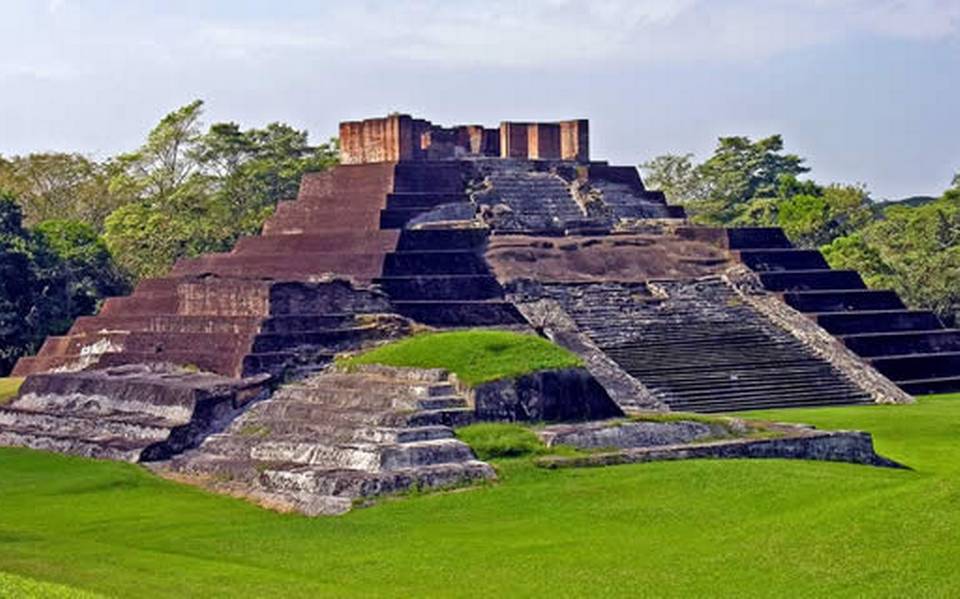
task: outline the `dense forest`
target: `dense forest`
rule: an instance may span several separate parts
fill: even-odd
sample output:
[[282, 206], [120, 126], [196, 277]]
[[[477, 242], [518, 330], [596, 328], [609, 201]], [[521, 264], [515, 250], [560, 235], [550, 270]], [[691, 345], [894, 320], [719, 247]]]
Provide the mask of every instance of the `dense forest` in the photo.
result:
[[[338, 161], [337, 139], [311, 147], [306, 132], [278, 122], [246, 130], [233, 123], [202, 124], [203, 101], [195, 101], [168, 114], [151, 130], [138, 150], [99, 160], [71, 153], [41, 153], [0, 159], [0, 376], [6, 374], [20, 356], [33, 353], [47, 335], [64, 333], [77, 316], [95, 313], [105, 297], [127, 293], [140, 278], [164, 275], [177, 259], [230, 248], [240, 236], [255, 234], [280, 200], [295, 197], [302, 173], [328, 168]], [[896, 289], [912, 307], [932, 309], [952, 324], [960, 311], [960, 175], [940, 198], [921, 198], [901, 203], [876, 203], [863, 185], [821, 184], [811, 179], [804, 158], [784, 152], [783, 138], [776, 135], [755, 141], [745, 137], [721, 138], [714, 154], [700, 164], [690, 155], [663, 155], [641, 165], [649, 187], [663, 189], [671, 202], [685, 205], [694, 222], [734, 226], [781, 226], [798, 246], [822, 249], [833, 267], [859, 269], [870, 286]]]
[[664, 191], [671, 202], [683, 204], [695, 223], [732, 226], [780, 226], [797, 246], [820, 249], [833, 268], [858, 270], [870, 287], [895, 289], [911, 308], [933, 310], [950, 325], [955, 325], [960, 311], [960, 173], [939, 198], [912, 198], [904, 202], [874, 202], [865, 185], [820, 184], [808, 176], [809, 170], [802, 157], [784, 152], [784, 143], [779, 134], [755, 141], [745, 137], [722, 137], [711, 157], [699, 164], [689, 155], [663, 155], [641, 165], [648, 186]]
[[0, 376], [6, 374], [20, 356], [34, 352], [47, 335], [65, 333], [76, 316], [95, 313], [104, 298], [128, 292], [140, 278], [163, 275], [177, 259], [207, 252], [228, 250], [240, 236], [256, 233], [280, 200], [295, 197], [302, 173], [331, 167], [339, 159], [336, 139], [316, 146], [309, 145], [307, 133], [278, 122], [246, 130], [233, 123], [216, 123], [206, 127], [202, 124], [203, 101], [195, 101], [168, 114], [150, 131], [140, 149], [98, 161], [79, 154], [46, 153], [0, 159]]

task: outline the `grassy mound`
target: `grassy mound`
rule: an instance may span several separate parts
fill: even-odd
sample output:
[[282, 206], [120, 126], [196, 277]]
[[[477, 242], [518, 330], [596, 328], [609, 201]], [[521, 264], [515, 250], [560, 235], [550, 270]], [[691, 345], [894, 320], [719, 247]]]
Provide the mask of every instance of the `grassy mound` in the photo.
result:
[[575, 355], [543, 338], [533, 335], [493, 330], [473, 329], [471, 330], [421, 334], [394, 342], [342, 361], [343, 365], [377, 364], [400, 367], [441, 368], [451, 371], [465, 384], [474, 385], [495, 380], [514, 377], [541, 370], [574, 367], [582, 365], [581, 360]]
[[646, 590], [663, 597], [719, 596], [762, 597], [905, 596], [940, 597], [959, 596], [960, 464], [960, 397], [925, 399], [912, 406], [860, 406], [759, 412], [760, 418], [810, 423], [824, 428], [869, 430], [880, 452], [915, 469], [895, 470], [834, 463], [775, 460], [692, 460], [553, 472], [534, 467], [529, 457], [497, 461], [501, 482], [466, 491], [408, 497], [334, 518], [309, 518], [266, 511], [237, 500], [162, 480], [133, 465], [80, 459], [18, 449], [0, 449], [0, 572], [113, 596], [347, 597], [354, 596], [634, 596]]
[[0, 378], [0, 405], [7, 403], [15, 397], [24, 379], [20, 378]]
[[457, 429], [456, 433], [458, 438], [469, 445], [481, 460], [534, 455], [543, 451], [546, 447], [537, 436], [527, 428], [516, 424], [496, 423], [480, 423]]

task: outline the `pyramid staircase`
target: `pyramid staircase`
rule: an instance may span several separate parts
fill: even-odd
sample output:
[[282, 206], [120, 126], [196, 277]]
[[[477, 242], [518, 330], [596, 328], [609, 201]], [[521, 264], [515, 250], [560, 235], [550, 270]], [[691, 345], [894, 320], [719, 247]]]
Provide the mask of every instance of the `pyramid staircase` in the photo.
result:
[[794, 248], [780, 228], [705, 229], [691, 228], [680, 233], [688, 237], [713, 240], [730, 250], [736, 258], [755, 272], [766, 289], [779, 294], [787, 304], [810, 317], [906, 392], [915, 395], [960, 391], [960, 330], [946, 328], [937, 316], [929, 311], [909, 310], [894, 291], [868, 289], [857, 272], [831, 269], [820, 251]]
[[658, 282], [669, 294], [668, 299], [651, 293], [646, 284], [621, 284], [615, 283], [567, 285], [565, 289], [552, 291], [583, 332], [628, 373], [653, 392], [673, 410], [710, 413], [754, 409], [860, 404], [872, 402], [870, 396], [831, 365], [814, 354], [798, 340], [740, 302], [732, 289], [717, 279], [694, 282]]

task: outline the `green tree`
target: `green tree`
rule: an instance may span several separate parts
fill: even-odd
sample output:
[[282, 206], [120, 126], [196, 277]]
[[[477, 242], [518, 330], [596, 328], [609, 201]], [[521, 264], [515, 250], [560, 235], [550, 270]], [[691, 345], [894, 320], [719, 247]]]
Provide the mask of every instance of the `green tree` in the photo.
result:
[[934, 202], [915, 207], [905, 206], [893, 206], [884, 210], [880, 218], [863, 227], [854, 234], [836, 239], [824, 248], [824, 253], [833, 268], [851, 268], [860, 271], [870, 286], [894, 288], [911, 307], [933, 310], [950, 323], [955, 323], [960, 309], [960, 190], [951, 190]]
[[308, 146], [307, 133], [277, 122], [262, 129], [243, 130], [235, 123], [217, 123], [204, 132], [201, 122], [203, 102], [196, 101], [167, 115], [150, 133], [143, 147], [116, 160], [117, 170], [111, 186], [137, 198], [110, 215], [105, 222], [105, 238], [111, 252], [125, 269], [136, 278], [163, 275], [177, 259], [230, 248], [240, 236], [255, 234], [280, 200], [295, 196], [301, 175], [307, 171], [324, 169], [336, 163], [338, 155], [334, 142], [315, 147]]
[[[647, 182], [651, 187], [662, 190], [671, 201], [684, 204], [692, 220], [705, 224], [721, 225], [736, 222], [747, 224], [756, 219], [775, 219], [775, 202], [768, 201], [782, 196], [781, 184], [785, 181], [797, 187], [798, 194], [804, 184], [795, 177], [809, 171], [801, 157], [783, 152], [784, 145], [781, 135], [773, 135], [756, 141], [744, 136], [721, 137], [712, 156], [700, 165], [694, 164], [692, 155], [663, 155], [643, 164]], [[768, 200], [751, 206], [751, 202], [760, 199]]]
[[67, 219], [86, 222], [99, 231], [108, 213], [129, 199], [110, 191], [110, 169], [108, 163], [98, 163], [79, 154], [59, 153], [38, 153], [6, 159], [0, 158], [0, 189], [5, 189], [16, 197], [23, 209], [25, 225], [32, 226], [39, 222], [51, 219]]
[[693, 159], [693, 154], [678, 155], [666, 154], [657, 157], [640, 165], [643, 172], [645, 182], [648, 187], [662, 191], [670, 202], [676, 204], [686, 204], [707, 199], [706, 183]]
[[783, 228], [788, 237], [798, 246], [813, 248], [829, 243], [836, 239], [853, 233], [874, 219], [874, 211], [865, 187], [834, 184], [819, 190], [820, 194], [804, 193], [787, 197], [777, 202], [777, 219], [776, 224]]
[[89, 224], [65, 220], [50, 220], [38, 224], [33, 230], [40, 243], [45, 244], [61, 263], [65, 274], [67, 304], [66, 309], [70, 319], [83, 315], [96, 313], [105, 298], [129, 293], [130, 285], [115, 264], [104, 241]]

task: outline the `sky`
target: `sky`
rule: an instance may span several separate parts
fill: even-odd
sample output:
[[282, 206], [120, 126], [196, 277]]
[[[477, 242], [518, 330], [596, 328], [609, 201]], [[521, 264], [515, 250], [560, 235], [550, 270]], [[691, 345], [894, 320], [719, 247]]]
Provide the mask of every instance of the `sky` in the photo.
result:
[[0, 155], [72, 150], [100, 158], [136, 148], [162, 115], [199, 97], [206, 102], [206, 122], [231, 121], [254, 127], [278, 120], [309, 131], [314, 142], [336, 135], [338, 122], [401, 111], [442, 124], [481, 123], [492, 127], [503, 120], [590, 119], [592, 157], [632, 165], [665, 153], [693, 153], [701, 160], [710, 154], [719, 136], [783, 134], [788, 150], [806, 157], [818, 182], [864, 183], [877, 199], [940, 194], [960, 167], [960, 0], [549, 0], [522, 2], [499, 0], [330, 1], [302, 0], [0, 0]]

